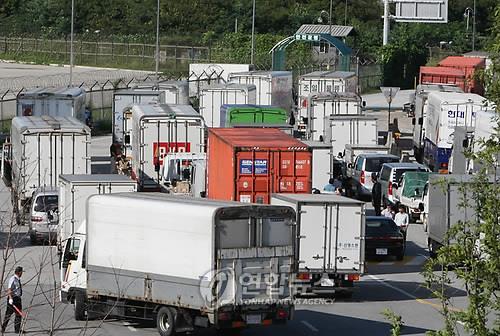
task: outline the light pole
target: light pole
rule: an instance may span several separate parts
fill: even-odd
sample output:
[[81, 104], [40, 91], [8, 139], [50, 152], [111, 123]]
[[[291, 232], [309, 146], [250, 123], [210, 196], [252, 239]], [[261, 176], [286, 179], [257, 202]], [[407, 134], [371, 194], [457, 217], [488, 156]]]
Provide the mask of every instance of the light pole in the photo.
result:
[[74, 0], [72, 0], [71, 3], [71, 27], [70, 46], [70, 68], [69, 83], [69, 87], [73, 86], [72, 85], [73, 79], [73, 67], [74, 63], [73, 58], [73, 45], [74, 25]]
[[469, 27], [470, 17], [472, 13], [472, 51], [475, 51], [475, 43], [476, 23], [476, 0], [474, 0], [473, 3], [473, 8], [467, 7], [464, 12], [464, 16], [466, 19], [466, 31], [467, 35], [469, 31]]
[[347, 12], [348, 4], [348, 0], [345, 0], [345, 4], [344, 19], [344, 25], [347, 26]]
[[254, 62], [254, 56], [255, 38], [255, 20], [256, 4], [256, 0], [253, 0], [252, 20], [252, 24], [251, 43], [251, 60], [250, 62], [253, 66]]
[[333, 0], [330, 0], [329, 15], [329, 35], [332, 35], [332, 19], [331, 21], [332, 16]]
[[157, 13], [156, 32], [156, 48], [155, 55], [156, 53], [155, 62], [155, 71], [156, 83], [158, 86], [159, 80], [159, 33], [159, 29], [160, 9], [160, 0], [157, 0]]

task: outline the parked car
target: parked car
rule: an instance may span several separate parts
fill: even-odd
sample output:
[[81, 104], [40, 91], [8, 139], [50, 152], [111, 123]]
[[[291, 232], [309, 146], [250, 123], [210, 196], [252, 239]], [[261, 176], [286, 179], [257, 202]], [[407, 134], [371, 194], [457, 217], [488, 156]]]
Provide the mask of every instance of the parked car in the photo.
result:
[[384, 163], [381, 168], [379, 174], [379, 181], [381, 184], [382, 195], [382, 199], [384, 206], [388, 204], [396, 204], [396, 200], [393, 192], [401, 178], [404, 173], [410, 171], [421, 171], [426, 172], [430, 170], [424, 165], [418, 163], [408, 162], [397, 162], [395, 163]]
[[405, 246], [406, 244], [404, 235], [394, 221], [390, 218], [379, 216], [366, 216], [365, 245], [365, 257], [380, 257], [395, 256], [397, 260], [403, 260], [405, 252]]
[[349, 169], [350, 167], [352, 182], [357, 198], [364, 198], [366, 197], [371, 198], [371, 192], [373, 184], [371, 178], [372, 173], [378, 173], [384, 163], [395, 163], [399, 162], [399, 157], [389, 154], [367, 153], [369, 154], [361, 154], [357, 156], [354, 165], [350, 164]]
[[58, 189], [50, 188], [40, 187], [34, 194], [31, 206], [31, 214], [29, 224], [29, 233], [31, 244], [35, 245], [41, 240], [47, 240], [48, 242], [52, 242], [56, 240], [57, 236], [59, 220], [58, 219]]

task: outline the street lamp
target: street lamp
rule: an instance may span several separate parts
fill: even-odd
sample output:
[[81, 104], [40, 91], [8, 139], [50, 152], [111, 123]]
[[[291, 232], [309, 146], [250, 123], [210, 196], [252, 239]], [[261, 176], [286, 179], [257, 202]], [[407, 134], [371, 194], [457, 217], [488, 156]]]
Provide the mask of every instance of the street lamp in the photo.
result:
[[71, 27], [70, 46], [70, 70], [69, 83], [69, 87], [73, 86], [72, 85], [73, 79], [73, 67], [74, 63], [73, 58], [73, 49], [74, 21], [74, 0], [72, 0], [71, 3]]
[[256, 0], [253, 0], [252, 19], [252, 23], [251, 42], [251, 60], [250, 62], [253, 66], [254, 62], [254, 57], [255, 39], [255, 20], [256, 4]]
[[472, 16], [472, 51], [475, 51], [475, 43], [476, 23], [476, 0], [474, 0], [473, 3], [473, 8], [467, 7], [464, 12], [464, 16], [466, 19], [466, 33], [470, 32], [469, 31], [469, 22], [471, 14]]
[[155, 69], [156, 83], [158, 86], [159, 80], [159, 55], [160, 51], [159, 50], [159, 29], [160, 9], [160, 0], [157, 0], [157, 13], [156, 32], [156, 48], [155, 55], [156, 53], [155, 62]]

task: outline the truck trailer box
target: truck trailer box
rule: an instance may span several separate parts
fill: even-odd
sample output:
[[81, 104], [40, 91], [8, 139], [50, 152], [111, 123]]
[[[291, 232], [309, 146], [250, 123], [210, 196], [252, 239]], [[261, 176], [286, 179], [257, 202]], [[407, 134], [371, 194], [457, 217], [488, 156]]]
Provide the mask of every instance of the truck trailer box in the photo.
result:
[[[295, 271], [295, 212], [291, 207], [263, 205], [247, 205], [235, 202], [222, 202], [195, 198], [175, 197], [159, 193], [125, 193], [91, 196], [88, 201], [87, 226], [87, 283], [86, 296], [93, 307], [106, 306], [104, 313], [133, 314], [138, 311], [141, 318], [162, 320], [156, 317], [167, 308], [178, 315], [172, 327], [214, 326], [219, 329], [285, 323], [293, 314], [293, 303], [292, 278]], [[158, 330], [163, 331], [171, 326], [158, 323]], [[122, 306], [126, 309], [113, 309]]]
[[[427, 209], [425, 209], [427, 218], [428, 242], [429, 251], [431, 255], [435, 255], [439, 247], [448, 244], [446, 234], [448, 230], [459, 222], [472, 221], [477, 221], [478, 215], [475, 210], [478, 208], [477, 197], [472, 188], [467, 186], [474, 182], [475, 177], [472, 175], [460, 175], [456, 174], [444, 175], [436, 175], [429, 175], [428, 192], [428, 202], [426, 202]], [[494, 177], [489, 177], [489, 183], [498, 183], [498, 176]], [[463, 200], [467, 200], [466, 204]]]
[[475, 79], [475, 74], [481, 70], [485, 70], [486, 63], [484, 58], [480, 58], [459, 56], [449, 56], [439, 62], [439, 67], [453, 68], [462, 70], [464, 72], [466, 81], [468, 88], [464, 91], [475, 93], [480, 95], [484, 94], [484, 88], [480, 82], [476, 77]]
[[460, 88], [465, 92], [469, 92], [470, 86], [467, 81], [465, 74], [463, 70], [454, 68], [442, 67], [420, 66], [419, 84], [433, 84], [450, 85], [454, 85]]
[[307, 118], [307, 107], [309, 95], [314, 93], [331, 92], [345, 92], [356, 93], [356, 88], [358, 79], [354, 72], [336, 71], [316, 71], [301, 76], [299, 77], [298, 88], [299, 118]]
[[135, 104], [161, 103], [165, 103], [165, 94], [163, 91], [155, 90], [129, 89], [124, 90], [119, 90], [113, 93], [113, 105], [112, 109], [113, 117], [112, 122], [113, 120], [113, 143], [124, 144], [127, 136], [130, 135], [132, 126], [131, 121], [131, 114], [127, 112], [127, 108]]
[[333, 290], [353, 287], [353, 280], [359, 280], [360, 275], [364, 274], [364, 266], [365, 206], [364, 202], [336, 195], [306, 194], [272, 194], [271, 204], [292, 207], [297, 215], [296, 222], [297, 227], [296, 258], [299, 262], [297, 279], [305, 279], [297, 292], [302, 293], [317, 290], [323, 292], [329, 289]]
[[239, 72], [229, 74], [229, 82], [241, 84], [252, 84], [256, 86], [256, 105], [270, 105], [280, 107], [289, 112], [291, 111], [293, 99], [292, 94], [293, 79], [291, 71], [250, 71], [248, 72]]
[[238, 125], [286, 125], [288, 120], [289, 114], [287, 111], [280, 107], [265, 105], [226, 104], [225, 104], [221, 106], [220, 113], [221, 127], [232, 127]]
[[423, 148], [424, 144], [425, 132], [424, 121], [427, 117], [428, 97], [429, 92], [455, 92], [460, 93], [464, 91], [457, 86], [453, 85], [433, 84], [421, 84], [417, 86], [415, 97], [415, 115], [412, 121], [413, 125], [413, 144], [415, 157], [418, 162], [422, 163]]
[[312, 188], [318, 190], [322, 191], [324, 187], [328, 184], [330, 178], [334, 176], [339, 176], [343, 174], [345, 169], [343, 163], [337, 159], [332, 151], [331, 143], [326, 143], [318, 141], [302, 141], [312, 150]]
[[330, 116], [337, 115], [361, 115], [361, 99], [356, 93], [347, 93], [343, 92], [339, 93], [333, 93], [327, 92], [325, 93], [314, 93], [309, 96], [307, 117], [306, 138], [315, 141], [322, 141], [325, 133], [325, 127], [327, 127]]
[[17, 97], [17, 116], [40, 116], [69, 117], [73, 117], [85, 123], [85, 113], [86, 107], [85, 103], [86, 95], [85, 90], [79, 87], [66, 87], [64, 88], [38, 88], [24, 92], [19, 93]]
[[217, 85], [213, 85], [203, 89], [200, 95], [200, 113], [203, 117], [206, 123], [207, 127], [221, 127], [221, 122], [220, 118], [221, 108], [224, 104], [256, 104], [256, 87], [252, 84], [243, 84], [227, 83], [229, 84]]
[[59, 175], [59, 223], [58, 246], [61, 247], [67, 239], [81, 227], [86, 217], [86, 201], [90, 196], [98, 194], [106, 194], [122, 192], [132, 192], [136, 191], [137, 183], [126, 176], [113, 174], [86, 174], [66, 175]]
[[330, 116], [329, 120], [329, 124], [325, 134], [321, 134], [323, 137], [325, 142], [332, 142], [332, 153], [344, 153], [345, 146], [349, 144], [377, 145], [378, 141], [377, 123], [377, 119], [372, 117], [368, 117], [364, 115], [355, 115], [350, 116]]
[[184, 80], [179, 81], [162, 81], [158, 82], [154, 81], [149, 81], [141, 82], [133, 86], [133, 90], [148, 91], [160, 91], [165, 93], [165, 99], [164, 103], [168, 104], [172, 104], [189, 105], [189, 88], [188, 81]]
[[132, 137], [132, 170], [136, 177], [139, 191], [150, 190], [159, 190], [161, 186], [161, 167], [164, 163], [163, 160], [166, 155], [173, 152], [200, 153], [205, 153], [205, 124], [203, 118], [189, 105], [179, 105], [163, 104], [149, 105], [136, 105], [132, 107], [133, 132]]
[[311, 193], [311, 178], [312, 154], [307, 145], [277, 129], [269, 128], [215, 128], [209, 130], [208, 142], [207, 195], [210, 199], [231, 200], [252, 203], [269, 203], [271, 193]]
[[69, 117], [36, 116], [34, 117], [16, 117], [12, 119], [11, 136], [11, 155], [12, 161], [11, 166], [12, 186], [11, 191], [16, 219], [20, 224], [24, 219], [24, 215], [27, 214], [33, 192], [40, 187], [51, 189], [58, 188], [58, 175], [63, 174], [91, 174], [90, 155], [90, 147], [91, 133], [89, 128], [75, 118]]

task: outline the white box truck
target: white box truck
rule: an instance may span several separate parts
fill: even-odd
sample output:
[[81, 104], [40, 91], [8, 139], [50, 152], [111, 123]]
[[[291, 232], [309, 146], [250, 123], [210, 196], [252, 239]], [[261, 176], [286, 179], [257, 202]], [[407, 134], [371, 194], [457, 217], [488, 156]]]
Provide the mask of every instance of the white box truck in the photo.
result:
[[337, 93], [323, 92], [325, 93], [314, 93], [309, 96], [307, 107], [306, 132], [306, 138], [310, 140], [315, 140], [322, 141], [325, 133], [325, 129], [328, 125], [329, 117], [333, 115], [361, 115], [361, 99], [356, 93], [347, 93], [343, 92]]
[[11, 192], [16, 221], [20, 224], [24, 224], [24, 217], [29, 211], [32, 196], [34, 191], [41, 187], [54, 188], [58, 186], [58, 175], [63, 174], [91, 174], [90, 155], [90, 142], [91, 138], [90, 129], [75, 118], [66, 117], [38, 116], [40, 117], [16, 117], [12, 119], [11, 133], [12, 183]]
[[377, 145], [378, 141], [377, 123], [377, 119], [372, 117], [368, 117], [364, 115], [355, 115], [345, 116], [335, 115], [329, 117], [329, 127], [326, 128], [326, 132], [323, 136], [324, 142], [332, 142], [332, 152], [335, 154], [343, 154], [346, 145], [350, 144]]
[[64, 174], [59, 176], [59, 226], [57, 243], [60, 250], [67, 239], [79, 229], [85, 220], [86, 212], [86, 201], [90, 196], [98, 194], [106, 194], [122, 192], [132, 192], [136, 191], [137, 183], [124, 175], [108, 174], [98, 174], [88, 175], [82, 174], [68, 175]]
[[188, 81], [184, 80], [178, 81], [162, 81], [158, 82], [154, 81], [147, 81], [138, 83], [134, 85], [133, 89], [143, 91], [156, 91], [156, 90], [164, 92], [165, 96], [165, 100], [164, 103], [169, 104], [174, 104], [189, 105], [189, 88]]
[[299, 77], [298, 86], [298, 101], [299, 107], [298, 120], [300, 124], [302, 118], [307, 118], [307, 107], [309, 95], [314, 93], [329, 92], [345, 92], [356, 93], [357, 82], [358, 80], [356, 74], [353, 72], [337, 71], [316, 71], [301, 76]]
[[127, 89], [123, 90], [119, 90], [113, 93], [113, 105], [112, 109], [113, 117], [113, 126], [112, 124], [113, 135], [112, 139], [113, 143], [117, 143], [122, 145], [126, 143], [131, 131], [131, 115], [128, 108], [135, 104], [148, 104], [165, 103], [165, 94], [163, 91], [155, 90], [147, 90], [149, 91], [142, 90]]
[[214, 85], [204, 88], [200, 95], [200, 102], [199, 107], [200, 113], [203, 117], [208, 128], [209, 127], [222, 127], [220, 117], [222, 104], [247, 104], [254, 105], [256, 102], [256, 86], [252, 84], [245, 84], [227, 83], [229, 84]]
[[133, 131], [132, 136], [132, 170], [137, 180], [139, 191], [163, 189], [161, 167], [164, 163], [165, 156], [169, 153], [205, 153], [205, 134], [206, 128], [203, 118], [189, 105], [180, 105], [165, 104], [161, 105], [133, 105], [132, 110]]
[[428, 97], [429, 92], [455, 92], [459, 93], [464, 91], [458, 87], [453, 85], [435, 84], [421, 84], [417, 86], [415, 94], [415, 109], [414, 116], [412, 120], [413, 128], [413, 140], [414, 156], [419, 163], [422, 163], [425, 134], [425, 126], [424, 121], [427, 117]]
[[256, 105], [268, 105], [280, 107], [290, 112], [293, 104], [292, 90], [293, 82], [292, 72], [288, 71], [251, 71], [247, 72], [230, 73], [228, 78], [230, 83], [247, 84], [252, 84], [256, 86]]
[[449, 159], [451, 155], [453, 142], [453, 136], [455, 127], [465, 127], [467, 133], [472, 134], [474, 133], [476, 115], [481, 112], [493, 109], [490, 102], [480, 95], [469, 93], [435, 92], [428, 93], [428, 102], [427, 117], [424, 122], [425, 126], [424, 152], [423, 161], [432, 171], [447, 174], [448, 172]]
[[283, 324], [292, 318], [294, 310], [292, 282], [296, 267], [295, 256], [295, 212], [291, 207], [224, 202], [154, 193], [124, 193], [90, 196], [87, 205], [86, 234], [76, 234], [68, 240], [62, 258], [61, 270], [62, 286], [61, 296], [63, 302], [73, 302], [75, 306], [75, 318], [80, 321], [95, 314], [155, 321], [160, 335], [172, 335], [177, 332], [189, 332], [198, 328], [237, 329], [259, 325]]
[[330, 178], [346, 174], [343, 162], [333, 155], [331, 143], [326, 143], [318, 141], [301, 141], [304, 143], [312, 150], [312, 188], [322, 191], [325, 185], [328, 184]]
[[73, 117], [83, 122], [86, 122], [86, 107], [85, 103], [86, 95], [85, 90], [79, 87], [67, 87], [63, 88], [38, 88], [24, 92], [19, 93], [17, 97], [17, 116], [41, 116], [45, 115], [50, 116], [69, 117]]
[[[475, 177], [472, 175], [464, 175], [452, 174], [448, 175], [430, 175], [428, 184], [427, 199], [424, 206], [427, 225], [428, 245], [430, 255], [435, 256], [440, 247], [449, 243], [454, 243], [447, 241], [446, 233], [451, 227], [459, 222], [470, 221], [477, 221], [477, 215], [476, 210], [478, 206], [477, 202], [474, 197], [473, 191], [466, 185], [473, 182]], [[494, 183], [494, 178], [490, 177], [490, 182]], [[496, 175], [496, 184], [500, 182]], [[467, 200], [467, 206], [464, 206], [464, 200]]]
[[297, 227], [296, 258], [299, 263], [296, 283], [298, 284], [297, 293], [302, 294], [311, 292], [320, 293], [332, 293], [343, 291], [349, 293], [353, 286], [353, 282], [358, 280], [364, 272], [365, 254], [364, 246], [365, 222], [365, 203], [349, 198], [336, 195], [306, 194], [273, 194], [271, 198], [271, 204], [293, 207], [297, 215], [296, 221]]
[[211, 63], [189, 63], [189, 74], [188, 78], [189, 84], [189, 93], [190, 97], [198, 97], [203, 89], [214, 84], [221, 84], [229, 82], [229, 74], [237, 72], [247, 72], [253, 70], [253, 66], [249, 64]]

